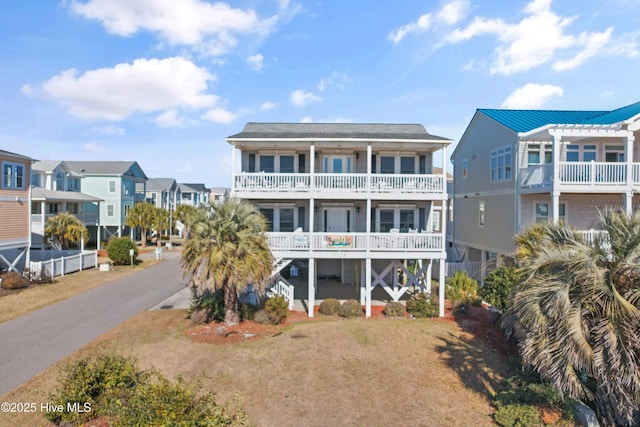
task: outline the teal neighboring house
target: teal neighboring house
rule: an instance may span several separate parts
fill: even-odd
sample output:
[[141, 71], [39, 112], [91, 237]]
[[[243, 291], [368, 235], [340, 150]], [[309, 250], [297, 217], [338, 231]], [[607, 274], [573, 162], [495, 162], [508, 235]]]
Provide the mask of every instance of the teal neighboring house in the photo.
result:
[[145, 196], [147, 176], [136, 161], [65, 161], [65, 163], [73, 173], [81, 178], [81, 184], [82, 192], [103, 200], [99, 207], [99, 222], [97, 226], [88, 227], [92, 235], [96, 234], [99, 242], [122, 236], [130, 235], [132, 231], [125, 224], [125, 218], [130, 208], [136, 203], [145, 201]]

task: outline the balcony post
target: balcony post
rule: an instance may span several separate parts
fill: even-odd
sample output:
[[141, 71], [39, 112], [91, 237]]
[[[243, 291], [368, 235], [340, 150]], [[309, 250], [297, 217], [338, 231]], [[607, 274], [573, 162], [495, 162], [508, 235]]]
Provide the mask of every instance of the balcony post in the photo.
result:
[[236, 179], [235, 175], [236, 153], [236, 149], [235, 144], [232, 143], [231, 146], [232, 153], [231, 154], [231, 180], [232, 178], [231, 187], [231, 194], [234, 198], [236, 189], [235, 190]]
[[316, 261], [313, 257], [308, 260], [308, 317], [314, 317], [315, 294], [316, 280], [316, 273], [315, 269], [316, 265]]
[[371, 263], [371, 258], [367, 257], [365, 261], [365, 274], [366, 282], [365, 280], [366, 286], [365, 284], [366, 292], [366, 303], [365, 312], [366, 318], [370, 318], [371, 316], [372, 291], [371, 270], [372, 270]]
[[625, 139], [625, 153], [624, 151], [625, 159], [625, 166], [626, 172], [625, 179], [628, 189], [631, 189], [634, 183], [633, 168], [633, 150], [634, 136], [633, 131], [627, 131], [627, 135]]
[[310, 191], [314, 192], [315, 190], [315, 176], [314, 178], [315, 170], [315, 154], [316, 156], [315, 148], [315, 144], [312, 143], [310, 146], [310, 156], [309, 154], [310, 160], [310, 165], [309, 169], [310, 175]]
[[552, 140], [552, 162], [553, 166], [552, 181], [552, 190], [555, 190], [560, 184], [560, 152], [562, 143], [561, 136], [556, 132], [550, 132]]

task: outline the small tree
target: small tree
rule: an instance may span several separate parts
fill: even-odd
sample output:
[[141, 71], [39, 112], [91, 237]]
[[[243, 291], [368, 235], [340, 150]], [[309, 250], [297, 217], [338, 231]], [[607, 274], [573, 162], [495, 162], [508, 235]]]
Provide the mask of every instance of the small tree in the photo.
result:
[[152, 226], [154, 219], [156, 208], [152, 205], [148, 203], [136, 203], [129, 211], [125, 220], [126, 225], [133, 228], [140, 227], [141, 231], [141, 243], [144, 248], [146, 245], [146, 238], [147, 232]]
[[60, 247], [64, 249], [68, 248], [70, 243], [78, 243], [83, 239], [88, 241], [89, 233], [85, 225], [76, 217], [72, 214], [67, 212], [62, 212], [48, 219], [45, 227], [44, 238], [50, 240], [60, 245]]
[[156, 230], [157, 236], [157, 246], [160, 247], [161, 245], [161, 236], [163, 233], [163, 231], [168, 229], [170, 225], [170, 215], [168, 210], [163, 208], [156, 208], [152, 220], [151, 227]]
[[489, 273], [484, 280], [484, 286], [480, 290], [481, 297], [487, 302], [500, 310], [508, 308], [511, 302], [512, 295], [515, 290], [520, 277], [518, 270], [515, 266], [503, 266]]
[[466, 307], [468, 305], [480, 302], [478, 295], [478, 286], [476, 281], [468, 276], [467, 271], [457, 271], [453, 277], [446, 279], [446, 298], [451, 301], [453, 310], [455, 312]]
[[134, 251], [133, 259], [136, 259], [138, 252], [135, 244], [129, 237], [118, 237], [110, 240], [106, 248], [108, 256], [115, 265], [127, 265], [131, 260], [130, 250]]
[[202, 212], [192, 206], [188, 205], [178, 205], [175, 210], [173, 214], [173, 218], [175, 221], [179, 221], [184, 225], [185, 229], [181, 237], [187, 238], [190, 224], [196, 220], [198, 216], [196, 212]]

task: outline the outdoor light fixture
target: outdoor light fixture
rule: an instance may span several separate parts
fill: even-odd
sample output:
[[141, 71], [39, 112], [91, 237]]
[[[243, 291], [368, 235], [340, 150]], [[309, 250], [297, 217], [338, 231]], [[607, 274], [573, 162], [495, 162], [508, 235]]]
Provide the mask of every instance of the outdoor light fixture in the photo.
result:
[[360, 212], [360, 206], [357, 206], [356, 209], [356, 213], [359, 214]]
[[359, 152], [357, 152], [355, 153], [356, 159], [359, 159], [360, 155], [359, 156]]

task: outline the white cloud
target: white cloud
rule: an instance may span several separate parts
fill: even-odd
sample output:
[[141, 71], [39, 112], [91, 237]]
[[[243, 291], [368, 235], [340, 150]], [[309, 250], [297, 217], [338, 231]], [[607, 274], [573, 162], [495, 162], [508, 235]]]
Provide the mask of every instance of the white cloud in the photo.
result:
[[126, 63], [119, 64], [112, 68], [106, 68], [88, 71], [81, 75], [74, 69], [66, 70], [48, 80], [42, 87], [44, 92], [66, 107], [70, 114], [81, 118], [92, 119], [121, 120], [134, 113], [140, 112], [145, 113], [165, 110], [178, 107], [196, 109], [207, 108], [215, 105], [217, 99], [215, 95], [207, 93], [207, 83], [215, 78], [206, 69], [198, 67], [190, 61], [180, 57], [174, 57], [163, 59], [136, 59], [132, 64]]
[[202, 117], [204, 119], [216, 123], [227, 124], [233, 122], [237, 118], [237, 114], [232, 113], [222, 108], [214, 108], [207, 111]]
[[349, 84], [353, 81], [346, 72], [333, 71], [330, 77], [323, 78], [318, 82], [317, 87], [320, 92], [327, 90], [330, 86], [335, 86], [342, 90]]
[[178, 111], [175, 109], [170, 109], [155, 117], [154, 121], [158, 126], [166, 128], [176, 127], [180, 127], [184, 126], [184, 119], [178, 116]]
[[[266, 35], [271, 31], [278, 19], [279, 14], [265, 19], [260, 19], [254, 10], [234, 8], [224, 2], [210, 2], [199, 0], [91, 0], [84, 2], [73, 0], [67, 3], [72, 12], [85, 18], [100, 21], [108, 33], [129, 37], [140, 31], [146, 31], [156, 34], [171, 45], [193, 46], [211, 55], [225, 54], [237, 45], [237, 36], [244, 34]], [[280, 7], [288, 7], [287, 3], [280, 3]]]
[[295, 106], [304, 106], [312, 102], [322, 101], [322, 98], [315, 95], [309, 92], [300, 89], [293, 91], [290, 95], [290, 102]]
[[503, 103], [502, 102], [501, 108], [513, 109], [538, 109], [547, 103], [550, 99], [563, 96], [563, 90], [561, 87], [548, 84], [541, 84], [529, 83], [513, 91]]
[[111, 125], [106, 125], [108, 126], [94, 127], [92, 129], [93, 132], [108, 135], [121, 136], [125, 134], [125, 130], [122, 128], [117, 126]]
[[263, 55], [259, 54], [258, 54], [247, 57], [247, 62], [254, 70], [258, 71], [262, 69], [263, 67], [263, 63], [264, 59]]
[[26, 96], [30, 97], [34, 95], [35, 93], [35, 91], [31, 85], [27, 84], [26, 84], [21, 87], [21, 92]]
[[313, 121], [312, 117], [310, 116], [304, 116], [300, 121], [300, 123], [312, 123]]
[[88, 152], [95, 153], [101, 153], [106, 151], [106, 148], [95, 141], [91, 141], [83, 145], [83, 150]]
[[466, 16], [470, 8], [468, 0], [453, 0], [446, 3], [438, 10], [432, 13], [426, 13], [422, 15], [414, 22], [402, 26], [392, 31], [387, 37], [396, 45], [409, 34], [426, 32], [441, 25], [449, 26], [454, 25]]
[[[552, 0], [533, 0], [522, 9], [526, 16], [517, 23], [508, 23], [501, 19], [477, 17], [466, 27], [456, 29], [444, 37], [447, 43], [459, 43], [483, 35], [494, 35], [499, 42], [494, 51], [494, 59], [490, 69], [491, 74], [510, 75], [514, 73], [526, 71], [542, 64], [555, 61], [553, 66], [556, 71], [574, 68], [593, 56], [604, 53], [611, 53], [611, 29], [601, 32], [584, 32], [578, 36], [567, 34], [567, 28], [577, 17], [561, 17], [551, 10]], [[573, 58], [566, 60], [556, 60], [559, 53], [572, 50], [577, 52]]]
[[266, 111], [275, 109], [277, 106], [278, 105], [271, 101], [266, 101], [260, 106], [260, 110]]

